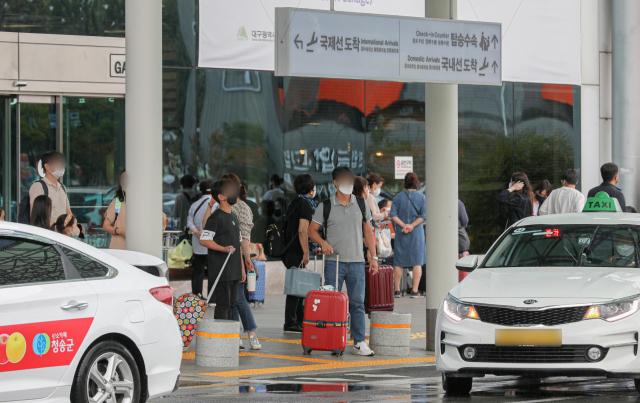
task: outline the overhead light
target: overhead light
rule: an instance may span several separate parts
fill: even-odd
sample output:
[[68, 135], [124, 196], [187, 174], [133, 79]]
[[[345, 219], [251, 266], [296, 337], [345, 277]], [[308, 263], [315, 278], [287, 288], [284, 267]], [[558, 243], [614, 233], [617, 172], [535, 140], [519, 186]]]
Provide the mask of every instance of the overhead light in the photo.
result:
[[301, 155], [305, 155], [306, 151], [307, 150], [301, 150], [299, 151]]
[[377, 153], [376, 151], [376, 156], [380, 157], [381, 155], [382, 157], [383, 153], [379, 151]]
[[18, 87], [22, 87], [27, 86], [27, 82], [25, 81], [14, 81], [13, 86]]

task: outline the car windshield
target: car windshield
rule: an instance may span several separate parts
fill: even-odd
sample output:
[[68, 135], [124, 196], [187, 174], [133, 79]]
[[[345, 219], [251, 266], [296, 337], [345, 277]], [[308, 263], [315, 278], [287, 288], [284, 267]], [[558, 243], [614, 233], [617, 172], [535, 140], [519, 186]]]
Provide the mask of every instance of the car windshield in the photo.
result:
[[485, 260], [483, 267], [489, 268], [496, 267], [561, 267], [584, 266], [615, 267], [638, 267], [638, 228], [630, 226], [595, 225], [560, 225], [556, 226], [530, 226], [515, 228], [502, 238], [499, 243]]

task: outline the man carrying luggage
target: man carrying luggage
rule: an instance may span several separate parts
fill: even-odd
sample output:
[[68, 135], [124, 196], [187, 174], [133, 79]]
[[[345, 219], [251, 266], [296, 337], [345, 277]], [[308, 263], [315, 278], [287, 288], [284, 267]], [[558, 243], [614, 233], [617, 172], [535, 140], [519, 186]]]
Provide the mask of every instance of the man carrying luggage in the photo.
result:
[[[366, 325], [364, 304], [365, 294], [365, 260], [363, 252], [363, 241], [371, 253], [370, 269], [375, 275], [378, 270], [377, 259], [373, 232], [370, 223], [372, 216], [370, 209], [364, 200], [352, 194], [355, 176], [350, 168], [342, 166], [334, 169], [332, 173], [333, 182], [337, 189], [337, 193], [328, 200], [318, 205], [312, 222], [309, 227], [309, 235], [312, 241], [321, 246], [324, 254], [334, 256], [328, 257], [324, 268], [325, 284], [336, 284], [336, 257], [334, 253], [339, 255], [339, 268], [338, 277], [339, 291], [341, 291], [343, 282], [346, 282], [349, 300], [349, 309], [351, 316], [351, 327], [354, 343], [353, 354], [373, 357], [374, 353], [365, 342], [365, 335]], [[326, 240], [321, 237], [318, 232], [321, 226], [325, 226], [325, 234]], [[330, 213], [325, 217], [324, 209], [328, 204]]]

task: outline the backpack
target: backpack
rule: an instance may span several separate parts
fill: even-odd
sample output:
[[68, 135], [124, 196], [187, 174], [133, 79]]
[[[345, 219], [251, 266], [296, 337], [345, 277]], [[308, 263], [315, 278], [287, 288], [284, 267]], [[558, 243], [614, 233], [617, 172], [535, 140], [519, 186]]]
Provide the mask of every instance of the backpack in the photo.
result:
[[[30, 224], [30, 219], [31, 203], [29, 194], [26, 194], [21, 200], [18, 207], [18, 222], [22, 224]], [[48, 196], [48, 188], [46, 184], [43, 180], [36, 181], [42, 185], [45, 196]], [[66, 187], [60, 183], [60, 184], [65, 192], [66, 194]]]
[[269, 225], [263, 244], [264, 254], [269, 257], [276, 258], [284, 256], [287, 250], [298, 237], [294, 236], [287, 243], [285, 234], [287, 221], [291, 213], [290, 211], [282, 220], [274, 224]]
[[[324, 235], [323, 239], [327, 240], [326, 239], [327, 235], [327, 226], [332, 204], [331, 199], [330, 198], [323, 201], [323, 219]], [[361, 211], [363, 224], [367, 223], [366, 216], [366, 210], [365, 203], [366, 203], [364, 198], [357, 196], [356, 195], [357, 203]]]

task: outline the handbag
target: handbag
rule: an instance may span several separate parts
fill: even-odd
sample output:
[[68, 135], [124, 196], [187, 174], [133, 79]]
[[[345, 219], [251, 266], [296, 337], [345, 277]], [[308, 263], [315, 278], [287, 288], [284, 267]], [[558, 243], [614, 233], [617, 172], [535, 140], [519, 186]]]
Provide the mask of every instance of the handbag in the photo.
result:
[[168, 259], [167, 264], [170, 269], [184, 269], [186, 261], [192, 258], [193, 254], [193, 249], [191, 244], [186, 240], [184, 240], [175, 247], [168, 252]]
[[302, 263], [299, 267], [293, 267], [286, 271], [285, 281], [284, 294], [299, 297], [304, 299], [309, 291], [316, 290], [321, 286], [321, 275], [320, 273], [302, 268]]
[[390, 257], [393, 253], [393, 249], [391, 245], [391, 232], [389, 228], [376, 228], [376, 252], [378, 257], [383, 258]]
[[458, 228], [459, 253], [465, 252], [469, 250], [470, 246], [470, 239], [466, 230], [463, 226]]

